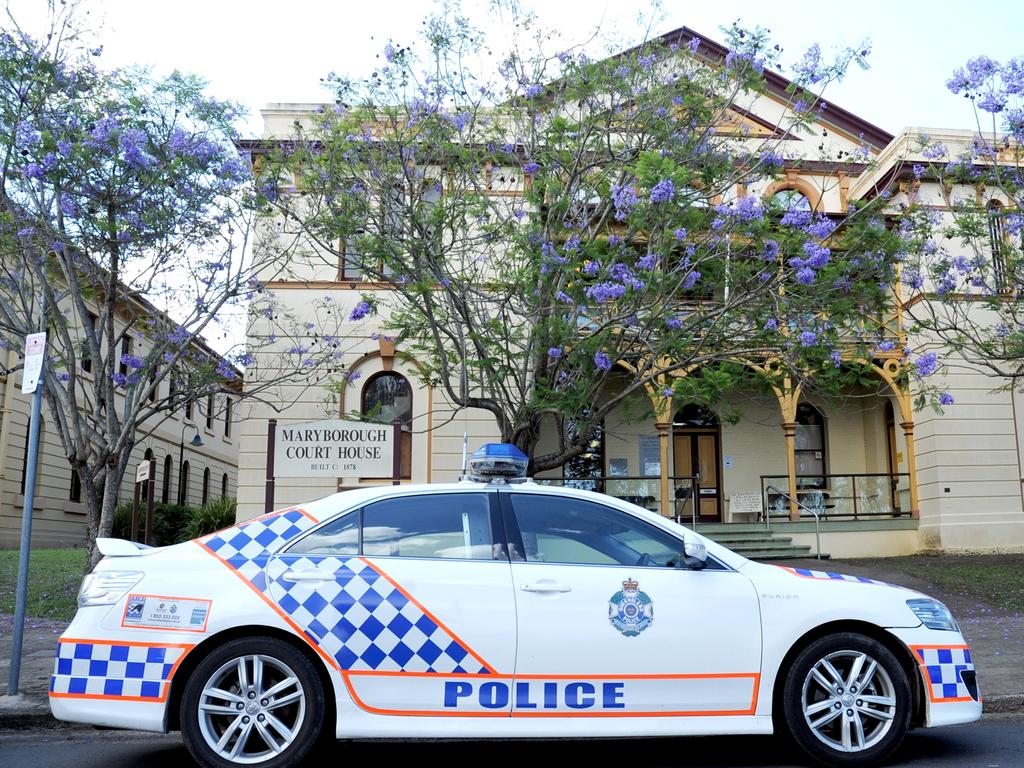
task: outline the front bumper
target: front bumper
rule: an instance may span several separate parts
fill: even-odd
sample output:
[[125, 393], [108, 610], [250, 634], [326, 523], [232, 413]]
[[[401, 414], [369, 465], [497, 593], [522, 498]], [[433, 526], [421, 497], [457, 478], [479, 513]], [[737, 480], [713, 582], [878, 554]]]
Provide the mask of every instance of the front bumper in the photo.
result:
[[980, 719], [982, 712], [982, 699], [977, 679], [975, 665], [967, 643], [959, 632], [930, 630], [922, 626], [910, 629], [904, 628], [887, 630], [906, 646], [916, 662], [924, 692], [924, 726], [931, 727], [968, 723]]

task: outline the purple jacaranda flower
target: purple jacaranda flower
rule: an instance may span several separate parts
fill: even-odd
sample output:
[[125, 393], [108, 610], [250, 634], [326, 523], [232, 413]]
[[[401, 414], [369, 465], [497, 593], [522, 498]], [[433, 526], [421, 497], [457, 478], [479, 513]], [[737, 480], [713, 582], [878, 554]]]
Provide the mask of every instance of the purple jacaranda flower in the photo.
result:
[[357, 321], [362, 319], [371, 313], [371, 307], [369, 303], [365, 301], [359, 301], [349, 315], [349, 321]]
[[531, 161], [527, 163], [522, 166], [522, 170], [524, 174], [535, 174], [540, 168], [539, 164]]
[[612, 201], [616, 212], [615, 219], [621, 221], [626, 219], [638, 202], [638, 198], [634, 189], [629, 183], [621, 185], [613, 185], [611, 189], [612, 197]]
[[143, 358], [128, 354], [124, 354], [120, 356], [120, 363], [130, 368], [137, 369], [141, 368], [145, 365]]
[[817, 340], [817, 334], [809, 329], [800, 333], [797, 338], [800, 344], [805, 347], [813, 346]]
[[588, 296], [598, 303], [603, 304], [618, 299], [626, 293], [626, 286], [620, 283], [606, 282], [602, 282], [589, 287], [586, 292]]
[[674, 198], [675, 192], [675, 186], [671, 179], [666, 178], [658, 182], [651, 190], [649, 198], [651, 203], [664, 203], [669, 202]]
[[562, 349], [558, 347], [553, 346], [548, 349], [547, 353], [548, 357], [556, 360], [562, 357], [563, 353]]
[[599, 351], [594, 354], [594, 363], [596, 368], [602, 371], [608, 371], [612, 366], [611, 360], [608, 354], [603, 351]]
[[939, 397], [939, 401], [940, 405], [944, 406], [948, 406], [954, 404], [954, 398], [952, 394], [948, 392], [943, 392]]
[[914, 361], [915, 374], [920, 378], [924, 378], [935, 373], [939, 366], [937, 354], [934, 352], [927, 352], [918, 356], [917, 360]]
[[796, 272], [796, 281], [804, 285], [810, 285], [814, 282], [816, 274], [812, 268], [808, 266], [804, 266]]

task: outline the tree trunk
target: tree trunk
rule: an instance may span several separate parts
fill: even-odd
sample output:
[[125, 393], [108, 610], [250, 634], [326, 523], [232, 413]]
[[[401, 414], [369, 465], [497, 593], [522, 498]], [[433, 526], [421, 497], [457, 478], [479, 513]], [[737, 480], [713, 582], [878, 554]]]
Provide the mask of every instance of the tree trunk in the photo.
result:
[[102, 557], [96, 545], [96, 538], [110, 537], [118, 499], [118, 495], [123, 472], [119, 466], [109, 466], [105, 475], [102, 495], [98, 500], [98, 507], [93, 509], [93, 498], [89, 498], [90, 506], [88, 516], [89, 522], [86, 545], [87, 549], [86, 568], [87, 573], [92, 570]]

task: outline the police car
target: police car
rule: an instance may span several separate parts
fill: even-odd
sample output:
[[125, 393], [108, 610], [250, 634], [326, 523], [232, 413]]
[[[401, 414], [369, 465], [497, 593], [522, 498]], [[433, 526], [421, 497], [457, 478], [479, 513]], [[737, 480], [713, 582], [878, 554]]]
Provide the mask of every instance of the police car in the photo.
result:
[[443, 485], [362, 488], [263, 516], [190, 542], [155, 550], [120, 540], [100, 540], [104, 558], [82, 584], [76, 618], [60, 639], [49, 693], [52, 712], [60, 720], [159, 732], [178, 729], [200, 766], [293, 766], [322, 738], [467, 737], [479, 738], [763, 734], [786, 730], [814, 761], [838, 766], [875, 765], [898, 746], [908, 729], [977, 721], [982, 709], [971, 653], [948, 609], [928, 596], [865, 578], [754, 563], [660, 516], [608, 496], [520, 480], [526, 457], [507, 445], [477, 451], [475, 480]]

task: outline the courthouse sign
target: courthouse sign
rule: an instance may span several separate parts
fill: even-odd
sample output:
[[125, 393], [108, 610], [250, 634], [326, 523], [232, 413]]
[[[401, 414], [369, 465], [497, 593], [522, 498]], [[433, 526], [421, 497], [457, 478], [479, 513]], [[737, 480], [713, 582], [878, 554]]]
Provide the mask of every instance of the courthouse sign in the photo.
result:
[[277, 424], [274, 439], [274, 455], [273, 474], [279, 477], [390, 477], [393, 472], [394, 429], [391, 425], [334, 419], [291, 424]]

